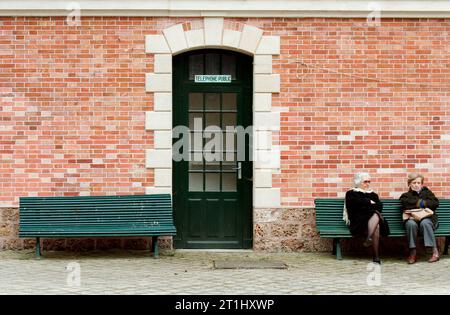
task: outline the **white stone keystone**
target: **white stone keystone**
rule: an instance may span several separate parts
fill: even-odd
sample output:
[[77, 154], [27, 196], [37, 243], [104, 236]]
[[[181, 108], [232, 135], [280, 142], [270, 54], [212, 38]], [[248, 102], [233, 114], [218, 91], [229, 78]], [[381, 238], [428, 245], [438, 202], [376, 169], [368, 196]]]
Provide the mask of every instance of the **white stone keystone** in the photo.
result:
[[223, 18], [206, 18], [204, 19], [205, 45], [208, 46], [217, 46], [222, 45], [222, 38], [223, 26], [224, 22]]

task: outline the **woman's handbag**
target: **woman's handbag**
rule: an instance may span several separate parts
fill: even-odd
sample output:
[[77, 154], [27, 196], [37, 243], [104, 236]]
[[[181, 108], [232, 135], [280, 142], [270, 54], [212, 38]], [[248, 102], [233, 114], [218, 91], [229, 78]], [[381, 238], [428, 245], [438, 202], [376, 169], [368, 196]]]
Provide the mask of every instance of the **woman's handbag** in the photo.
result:
[[403, 220], [408, 220], [412, 217], [416, 222], [420, 222], [423, 219], [429, 217], [431, 217], [434, 213], [431, 209], [427, 208], [422, 208], [420, 209], [415, 209], [405, 210], [403, 213]]

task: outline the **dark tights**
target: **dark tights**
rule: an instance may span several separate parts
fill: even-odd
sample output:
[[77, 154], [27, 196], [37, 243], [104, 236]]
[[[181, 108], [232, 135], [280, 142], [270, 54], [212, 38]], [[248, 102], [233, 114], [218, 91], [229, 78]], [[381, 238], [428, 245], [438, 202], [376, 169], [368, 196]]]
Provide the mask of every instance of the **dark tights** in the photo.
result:
[[380, 235], [379, 231], [380, 231], [379, 227], [379, 223], [380, 219], [378, 215], [379, 214], [375, 214], [369, 219], [368, 224], [368, 239], [372, 239], [373, 243], [372, 242], [373, 248], [373, 260], [375, 261], [379, 261], [379, 243]]

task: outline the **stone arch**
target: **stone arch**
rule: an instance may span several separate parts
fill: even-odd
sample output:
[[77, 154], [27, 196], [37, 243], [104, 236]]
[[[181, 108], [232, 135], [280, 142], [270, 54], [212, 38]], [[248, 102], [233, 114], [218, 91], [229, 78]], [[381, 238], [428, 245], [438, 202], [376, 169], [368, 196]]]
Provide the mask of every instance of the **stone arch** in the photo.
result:
[[[240, 28], [230, 22], [225, 22], [223, 18], [204, 18], [199, 28], [196, 22], [179, 23], [163, 30], [161, 34], [147, 35], [145, 39], [145, 52], [154, 55], [154, 73], [146, 73], [146, 91], [154, 94], [154, 110], [146, 113], [146, 130], [154, 130], [154, 148], [146, 150], [146, 167], [154, 169], [154, 186], [146, 188], [146, 193], [172, 193], [172, 110], [172, 57], [183, 52], [199, 49], [214, 48], [234, 50], [254, 57], [253, 82], [253, 114], [254, 128], [256, 135], [255, 139], [264, 138], [264, 134], [280, 130], [280, 112], [273, 109], [272, 104], [272, 93], [280, 93], [280, 75], [272, 72], [272, 56], [280, 53], [280, 36], [263, 36], [263, 30], [250, 25], [240, 23]], [[253, 144], [255, 148], [254, 157], [253, 204], [254, 208], [274, 208], [281, 206], [280, 188], [272, 187], [272, 174], [280, 170], [280, 147], [272, 145], [272, 141], [258, 141]]]

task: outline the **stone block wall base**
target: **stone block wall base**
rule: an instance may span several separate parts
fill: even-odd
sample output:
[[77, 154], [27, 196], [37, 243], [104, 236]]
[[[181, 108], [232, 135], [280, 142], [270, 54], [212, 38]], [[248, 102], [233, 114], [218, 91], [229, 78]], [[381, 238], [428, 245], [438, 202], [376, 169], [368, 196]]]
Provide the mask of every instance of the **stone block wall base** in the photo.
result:
[[315, 217], [315, 210], [311, 208], [304, 209], [300, 208], [283, 208], [279, 209], [254, 209], [254, 251], [281, 252], [318, 252], [331, 251], [332, 247], [332, 243], [328, 240], [320, 238], [316, 230]]

